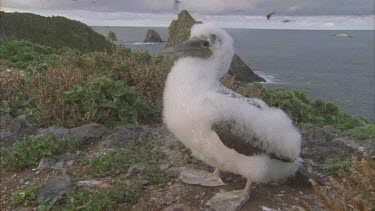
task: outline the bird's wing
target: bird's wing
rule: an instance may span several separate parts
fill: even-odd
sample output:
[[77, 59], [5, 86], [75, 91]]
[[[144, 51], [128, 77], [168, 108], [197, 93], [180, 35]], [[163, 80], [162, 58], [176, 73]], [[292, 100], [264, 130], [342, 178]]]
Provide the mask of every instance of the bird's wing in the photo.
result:
[[202, 104], [201, 113], [206, 116], [203, 118], [209, 118], [211, 128], [219, 137], [223, 143], [229, 147], [234, 149], [239, 152], [248, 153], [263, 153], [267, 154], [272, 158], [276, 158], [282, 160], [294, 160], [298, 158], [301, 150], [301, 135], [294, 126], [290, 118], [281, 110], [277, 108], [268, 107], [262, 100], [258, 102], [253, 99], [248, 100], [244, 97], [234, 97], [229, 94], [215, 93], [207, 97], [204, 104]]
[[224, 95], [228, 96], [232, 98], [236, 98], [237, 99], [245, 102], [251, 105], [253, 105], [261, 109], [267, 109], [269, 108], [267, 104], [263, 101], [259, 99], [255, 98], [249, 98], [245, 97], [238, 93], [237, 93], [230, 89], [220, 84], [217, 89], [217, 92]]
[[222, 122], [217, 122], [213, 124], [211, 129], [216, 132], [216, 133], [222, 142], [225, 146], [234, 150], [241, 154], [249, 156], [253, 155], [262, 154], [267, 154], [271, 159], [275, 159], [280, 160], [284, 162], [291, 162], [294, 161], [286, 157], [280, 156], [276, 154], [271, 152], [267, 152], [262, 148], [262, 144], [256, 137], [252, 135], [248, 132], [242, 130], [246, 130], [234, 121], [220, 121]]

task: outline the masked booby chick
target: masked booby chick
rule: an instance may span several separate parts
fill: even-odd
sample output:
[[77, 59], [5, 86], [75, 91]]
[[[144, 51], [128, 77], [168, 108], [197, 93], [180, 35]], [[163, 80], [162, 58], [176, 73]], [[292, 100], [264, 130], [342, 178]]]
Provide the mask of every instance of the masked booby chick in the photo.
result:
[[209, 186], [218, 186], [224, 184], [219, 177], [219, 170], [227, 171], [238, 174], [247, 179], [245, 190], [219, 193], [206, 203], [214, 209], [237, 210], [249, 200], [251, 182], [257, 182], [261, 183], [281, 180], [296, 173], [301, 164], [299, 156], [301, 149], [301, 136], [292, 123], [291, 119], [280, 109], [268, 107], [264, 102], [258, 99], [246, 98], [222, 86], [219, 80], [229, 69], [234, 52], [233, 47], [233, 40], [227, 32], [211, 24], [197, 24], [192, 27], [190, 39], [176, 46], [164, 50], [160, 54], [183, 56], [176, 61], [167, 78], [163, 97], [164, 107], [163, 118], [169, 130], [187, 147], [191, 149], [193, 156], [216, 168], [215, 173], [205, 173], [201, 171], [186, 171], [182, 172], [183, 181], [192, 184], [197, 184]]

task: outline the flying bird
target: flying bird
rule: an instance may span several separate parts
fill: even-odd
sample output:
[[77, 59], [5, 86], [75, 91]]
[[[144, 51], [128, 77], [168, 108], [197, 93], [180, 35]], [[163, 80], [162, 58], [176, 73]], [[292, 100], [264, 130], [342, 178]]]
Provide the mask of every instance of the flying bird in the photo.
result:
[[286, 20], [281, 21], [284, 23], [292, 22], [291, 21], [291, 20], [286, 19]]
[[96, 4], [96, 2], [92, 1], [90, 1], [94, 4]]
[[[247, 181], [244, 189], [230, 192], [218, 193], [206, 203], [215, 209], [225, 203], [225, 210], [233, 210], [238, 209], [248, 201], [250, 194], [251, 184], [256, 181], [261, 183], [282, 180], [296, 173], [299, 169], [303, 169], [302, 160], [299, 156], [301, 151], [301, 136], [297, 129], [293, 126], [292, 121], [283, 111], [277, 108], [270, 107], [260, 99], [252, 98], [247, 98], [221, 85], [219, 80], [229, 69], [234, 53], [232, 38], [227, 32], [211, 24], [194, 24], [191, 30], [191, 37], [186, 41], [176, 46], [165, 49], [159, 54], [164, 55], [182, 56], [175, 63], [167, 77], [163, 98], [164, 109], [163, 118], [169, 130], [187, 147], [191, 149], [193, 156], [216, 168], [213, 173], [185, 168], [181, 170], [180, 178], [183, 182], [208, 186], [219, 186], [224, 184], [220, 177], [220, 171], [227, 171], [242, 175]], [[305, 176], [311, 176], [305, 172]]]
[[271, 16], [275, 14], [276, 12], [275, 11], [266, 15], [268, 21], [271, 17]]

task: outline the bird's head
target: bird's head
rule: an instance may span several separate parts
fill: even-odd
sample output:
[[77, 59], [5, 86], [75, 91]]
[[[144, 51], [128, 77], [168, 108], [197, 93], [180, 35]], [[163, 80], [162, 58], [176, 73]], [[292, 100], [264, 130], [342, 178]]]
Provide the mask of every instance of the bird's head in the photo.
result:
[[159, 53], [162, 55], [182, 57], [190, 57], [204, 59], [218, 66], [218, 70], [220, 71], [219, 76], [224, 75], [229, 69], [232, 59], [234, 53], [233, 46], [233, 41], [230, 35], [224, 30], [212, 24], [206, 23], [194, 24], [191, 30], [191, 35], [189, 39], [175, 46], [166, 49]]

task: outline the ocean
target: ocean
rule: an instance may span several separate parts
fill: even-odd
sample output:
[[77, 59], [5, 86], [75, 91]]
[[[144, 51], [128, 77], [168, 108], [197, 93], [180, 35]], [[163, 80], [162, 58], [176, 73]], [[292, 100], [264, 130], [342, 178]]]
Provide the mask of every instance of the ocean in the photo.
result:
[[[374, 122], [375, 104], [375, 82], [374, 31], [343, 31], [321, 30], [282, 30], [260, 29], [227, 29], [234, 39], [234, 45], [236, 53], [258, 74], [264, 77], [269, 81], [264, 85], [271, 88], [278, 87], [289, 89], [304, 90], [311, 99], [322, 99], [334, 102], [341, 106], [348, 113], [365, 117]], [[158, 52], [164, 48], [164, 43], [142, 43], [148, 28], [144, 27], [111, 27], [120, 41], [133, 50], [144, 50], [154, 54]], [[168, 40], [168, 28], [151, 28], [159, 33], [163, 40]], [[92, 29], [106, 36], [108, 28], [96, 26]], [[347, 34], [351, 37], [337, 37], [336, 34]]]

